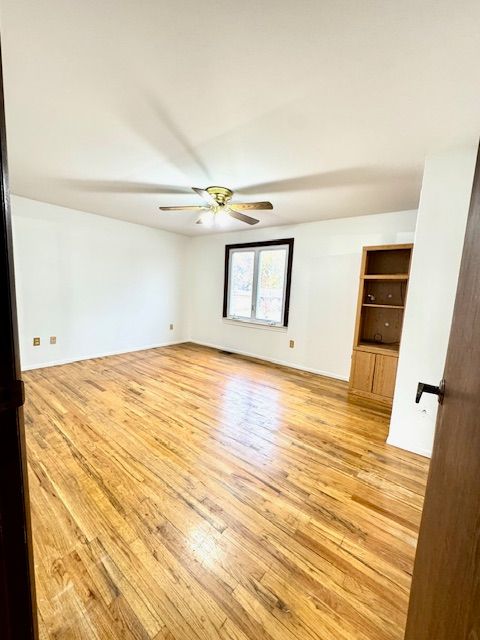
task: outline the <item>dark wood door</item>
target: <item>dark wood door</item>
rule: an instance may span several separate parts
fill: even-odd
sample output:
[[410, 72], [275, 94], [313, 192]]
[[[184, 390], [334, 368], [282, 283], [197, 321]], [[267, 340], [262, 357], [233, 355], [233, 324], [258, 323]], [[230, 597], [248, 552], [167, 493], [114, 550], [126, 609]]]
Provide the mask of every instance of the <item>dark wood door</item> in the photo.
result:
[[23, 388], [20, 380], [14, 283], [6, 149], [5, 125], [3, 95], [3, 79], [1, 73], [1, 57], [0, 53], [0, 639], [5, 640], [31, 640], [36, 638], [36, 619], [32, 561], [23, 418], [21, 407], [23, 403]]
[[438, 412], [434, 448], [431, 463], [413, 578], [405, 640], [480, 640], [480, 169], [478, 157], [477, 162], [456, 300], [444, 375], [446, 383], [444, 401]]

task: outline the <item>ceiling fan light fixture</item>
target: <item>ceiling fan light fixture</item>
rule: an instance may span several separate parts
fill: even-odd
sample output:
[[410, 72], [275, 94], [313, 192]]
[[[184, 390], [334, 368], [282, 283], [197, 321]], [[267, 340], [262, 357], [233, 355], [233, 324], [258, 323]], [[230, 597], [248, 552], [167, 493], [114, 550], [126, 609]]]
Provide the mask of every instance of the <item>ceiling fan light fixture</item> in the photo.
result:
[[213, 211], [212, 210], [208, 210], [201, 214], [200, 219], [201, 223], [205, 226], [208, 227], [212, 227], [215, 223], [215, 215]]
[[229, 220], [231, 219], [224, 207], [221, 207], [217, 212], [214, 217], [214, 225], [222, 228], [228, 226]]

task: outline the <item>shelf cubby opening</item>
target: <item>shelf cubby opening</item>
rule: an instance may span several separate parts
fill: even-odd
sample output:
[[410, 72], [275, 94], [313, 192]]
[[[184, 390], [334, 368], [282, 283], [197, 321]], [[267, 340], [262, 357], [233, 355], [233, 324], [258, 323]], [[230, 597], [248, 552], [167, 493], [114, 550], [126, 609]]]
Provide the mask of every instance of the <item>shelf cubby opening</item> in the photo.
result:
[[411, 250], [403, 248], [402, 249], [376, 250], [367, 252], [365, 275], [404, 274], [408, 274], [411, 254]]
[[380, 346], [387, 346], [391, 345], [395, 346], [399, 344], [401, 335], [403, 318], [403, 310], [397, 308], [375, 307], [364, 307], [362, 315], [359, 338], [359, 344], [368, 344]]
[[406, 299], [407, 281], [395, 281], [369, 280], [365, 281], [363, 301], [364, 305], [370, 304], [383, 305], [387, 305], [397, 307], [403, 307]]

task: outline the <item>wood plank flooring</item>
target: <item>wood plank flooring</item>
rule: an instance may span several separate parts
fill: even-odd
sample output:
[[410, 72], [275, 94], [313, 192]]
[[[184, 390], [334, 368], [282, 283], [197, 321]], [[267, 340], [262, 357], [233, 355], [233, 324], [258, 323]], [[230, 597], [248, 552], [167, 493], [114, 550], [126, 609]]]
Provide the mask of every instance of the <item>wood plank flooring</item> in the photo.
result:
[[35, 560], [41, 639], [72, 640], [400, 640], [403, 636], [411, 572], [427, 471], [427, 460], [385, 445], [388, 417], [386, 410], [360, 399], [348, 399], [346, 383], [258, 362], [189, 344], [69, 364], [26, 373], [26, 419]]

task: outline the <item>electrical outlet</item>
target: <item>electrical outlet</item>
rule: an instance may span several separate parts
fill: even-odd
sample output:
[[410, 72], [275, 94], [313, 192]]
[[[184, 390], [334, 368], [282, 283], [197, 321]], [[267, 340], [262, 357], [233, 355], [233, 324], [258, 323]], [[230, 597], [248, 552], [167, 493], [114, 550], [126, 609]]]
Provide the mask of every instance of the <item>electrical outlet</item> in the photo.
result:
[[174, 325], [172, 324], [170, 324], [170, 330], [173, 330], [174, 329]]
[[293, 349], [295, 345], [295, 341], [294, 340], [290, 340], [289, 343], [289, 347]]
[[40, 344], [40, 337], [34, 337], [33, 340], [33, 346], [39, 346]]
[[51, 336], [50, 339], [50, 344], [56, 344], [57, 340], [56, 336]]

